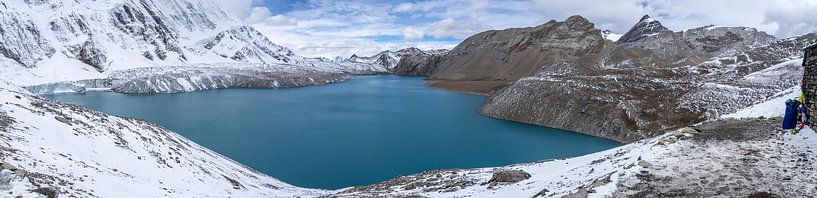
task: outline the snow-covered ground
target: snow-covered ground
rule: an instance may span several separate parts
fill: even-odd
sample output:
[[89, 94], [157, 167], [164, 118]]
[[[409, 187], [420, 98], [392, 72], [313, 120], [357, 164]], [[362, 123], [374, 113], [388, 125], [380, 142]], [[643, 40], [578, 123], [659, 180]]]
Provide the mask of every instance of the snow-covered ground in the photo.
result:
[[313, 197], [326, 192], [295, 187], [263, 174], [218, 154], [158, 125], [139, 120], [111, 116], [82, 107], [45, 100], [7, 82], [0, 82], [0, 146], [0, 156], [3, 166], [0, 176], [0, 190], [4, 196], [19, 196], [30, 197], [42, 193], [55, 192], [62, 197], [274, 197]]
[[782, 117], [785, 111], [785, 104], [786, 100], [791, 99], [796, 99], [800, 97], [801, 93], [801, 86], [797, 86], [786, 90], [771, 97], [769, 99], [740, 110], [734, 113], [728, 114], [721, 117], [728, 118], [755, 118], [763, 116], [764, 117]]

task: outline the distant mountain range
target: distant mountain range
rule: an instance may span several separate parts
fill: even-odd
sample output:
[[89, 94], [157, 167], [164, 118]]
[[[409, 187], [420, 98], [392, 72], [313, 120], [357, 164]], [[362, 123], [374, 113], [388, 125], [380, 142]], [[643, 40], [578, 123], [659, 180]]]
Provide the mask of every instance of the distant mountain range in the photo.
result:
[[445, 49], [433, 50], [423, 50], [416, 48], [411, 47], [403, 49], [393, 52], [388, 50], [379, 53], [372, 56], [366, 57], [362, 57], [355, 54], [348, 58], [343, 59], [339, 57], [335, 59], [335, 63], [361, 63], [378, 65], [391, 71], [394, 69], [402, 58], [412, 56], [417, 56], [439, 54], [443, 54], [449, 51]]
[[246, 65], [286, 66], [301, 71], [326, 72], [348, 74], [370, 74], [387, 73], [404, 55], [423, 52], [415, 47], [394, 52], [385, 51], [372, 57], [352, 57], [343, 61], [336, 61], [319, 58], [308, 58], [297, 55], [285, 47], [273, 43], [251, 26], [246, 26], [232, 14], [222, 9], [213, 0], [171, 0], [167, 1], [131, 0], [97, 1], [87, 0], [50, 0], [46, 1], [0, 1], [0, 66], [4, 78], [20, 85], [33, 85], [56, 82], [106, 78], [116, 72], [147, 67], [165, 68], [174, 67], [231, 67]]

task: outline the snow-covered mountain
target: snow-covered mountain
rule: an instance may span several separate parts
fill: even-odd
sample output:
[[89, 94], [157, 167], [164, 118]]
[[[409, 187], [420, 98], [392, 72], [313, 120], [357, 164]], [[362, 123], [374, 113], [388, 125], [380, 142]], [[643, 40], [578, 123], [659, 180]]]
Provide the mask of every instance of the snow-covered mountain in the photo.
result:
[[145, 67], [197, 66], [205, 63], [211, 67], [221, 64], [225, 66], [240, 64], [287, 65], [313, 70], [351, 74], [369, 74], [386, 72], [385, 68], [372, 64], [347, 64], [298, 56], [285, 47], [272, 43], [262, 34], [251, 27], [242, 24], [233, 13], [223, 10], [215, 0], [107, 0], [103, 1], [89, 0], [42, 0], [38, 1], [14, 0], [0, 2], [0, 65], [4, 79], [20, 85], [31, 85], [62, 81], [105, 78], [113, 72]]
[[423, 54], [440, 54], [448, 51], [443, 49], [439, 50], [423, 50], [416, 48], [412, 47], [394, 51], [387, 50], [368, 57], [362, 57], [355, 54], [350, 57], [345, 59], [339, 57], [335, 58], [336, 62], [347, 63], [360, 63], [377, 65], [387, 69], [390, 71], [394, 70], [395, 68], [402, 59], [406, 57], [415, 56]]
[[602, 31], [602, 37], [608, 40], [615, 42], [619, 40], [623, 35], [621, 34], [617, 34], [609, 30], [606, 30]]

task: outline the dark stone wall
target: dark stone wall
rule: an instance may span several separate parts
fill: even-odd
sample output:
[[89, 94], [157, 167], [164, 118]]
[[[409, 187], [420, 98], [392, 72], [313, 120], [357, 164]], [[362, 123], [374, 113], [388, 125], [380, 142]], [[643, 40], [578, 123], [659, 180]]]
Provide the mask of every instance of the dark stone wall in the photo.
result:
[[[805, 48], [805, 52], [803, 64], [805, 72], [803, 78], [802, 87], [805, 98], [804, 104], [808, 111], [812, 120], [817, 118], [817, 51], [817, 44]], [[817, 123], [813, 121], [811, 123], [812, 127], [817, 127]]]

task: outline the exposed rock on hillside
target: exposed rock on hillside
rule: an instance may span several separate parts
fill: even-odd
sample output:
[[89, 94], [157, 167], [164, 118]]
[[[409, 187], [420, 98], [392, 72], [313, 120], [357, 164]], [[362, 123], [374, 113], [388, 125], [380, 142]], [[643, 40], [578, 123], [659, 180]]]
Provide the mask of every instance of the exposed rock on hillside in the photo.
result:
[[619, 38], [616, 42], [621, 43], [628, 43], [637, 41], [643, 38], [657, 35], [663, 33], [672, 33], [672, 31], [662, 25], [659, 21], [652, 18], [648, 15], [645, 15], [627, 32]]
[[483, 115], [570, 130], [626, 142], [652, 137], [662, 132], [729, 113], [797, 84], [799, 50], [813, 39], [815, 35], [781, 40], [752, 28], [738, 27], [702, 27], [675, 33], [662, 26], [659, 21], [646, 16], [616, 42], [605, 40], [600, 30], [580, 16], [573, 16], [562, 22], [552, 21], [536, 27], [489, 31], [472, 36], [444, 56], [411, 57], [403, 60], [398, 68], [404, 65], [416, 70], [406, 70], [406, 74], [427, 75], [434, 81], [431, 85], [456, 90], [465, 90], [473, 81], [497, 84], [492, 87], [505, 87], [495, 90], [481, 110]]
[[425, 76], [429, 76], [431, 72], [435, 71], [437, 66], [444, 55], [445, 54], [436, 54], [422, 53], [405, 57], [392, 69], [392, 73], [400, 75]]
[[[622, 68], [606, 69], [600, 68], [598, 74], [582, 75], [565, 75], [544, 71], [532, 77], [524, 78], [496, 92], [481, 109], [484, 114], [494, 117], [566, 129], [625, 142], [629, 142], [657, 135], [665, 131], [733, 112], [772, 95], [798, 83], [800, 64], [798, 49], [808, 43], [814, 36], [808, 35], [800, 38], [781, 41], [748, 50], [718, 55], [705, 62], [695, 65], [668, 67], [641, 66], [630, 69]], [[779, 53], [771, 57], [763, 54]]]
[[[442, 57], [427, 56], [440, 61], [424, 61], [417, 59], [408, 59], [404, 71], [414, 71], [413, 73], [429, 75], [432, 80], [468, 81], [473, 80], [512, 81], [522, 77], [533, 75], [540, 69], [549, 68], [558, 63], [569, 61], [583, 62], [581, 60], [590, 58], [600, 52], [605, 42], [598, 30], [594, 29], [593, 24], [579, 16], [573, 16], [562, 22], [551, 21], [537, 27], [487, 31], [470, 37]], [[417, 64], [425, 62], [430, 64]], [[416, 65], [420, 67], [410, 67]]]

